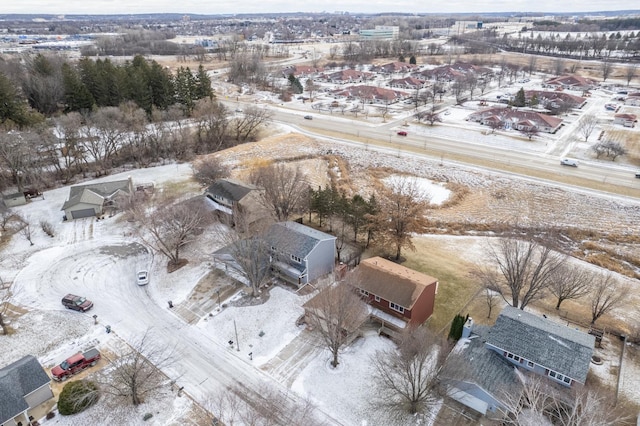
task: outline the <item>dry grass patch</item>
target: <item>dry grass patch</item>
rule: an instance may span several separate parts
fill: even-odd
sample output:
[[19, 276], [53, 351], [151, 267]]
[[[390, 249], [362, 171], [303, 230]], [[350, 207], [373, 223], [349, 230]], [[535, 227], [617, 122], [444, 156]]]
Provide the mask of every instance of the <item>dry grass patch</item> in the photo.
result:
[[438, 293], [436, 297], [434, 314], [429, 321], [429, 325], [432, 330], [439, 332], [448, 327], [455, 315], [469, 303], [480, 287], [478, 283], [473, 282], [469, 275], [473, 264], [461, 258], [455, 247], [447, 241], [417, 237], [413, 239], [416, 251], [403, 251], [407, 260], [403, 265], [407, 267], [434, 277], [438, 279], [439, 283]]

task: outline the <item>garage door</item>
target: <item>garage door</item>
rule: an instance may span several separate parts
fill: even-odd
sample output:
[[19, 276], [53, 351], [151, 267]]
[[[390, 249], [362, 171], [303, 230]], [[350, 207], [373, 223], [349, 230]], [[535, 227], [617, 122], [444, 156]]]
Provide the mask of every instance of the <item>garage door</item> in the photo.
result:
[[83, 218], [95, 216], [95, 212], [94, 209], [90, 208], [89, 209], [85, 209], [74, 211], [71, 212], [73, 220], [74, 219]]

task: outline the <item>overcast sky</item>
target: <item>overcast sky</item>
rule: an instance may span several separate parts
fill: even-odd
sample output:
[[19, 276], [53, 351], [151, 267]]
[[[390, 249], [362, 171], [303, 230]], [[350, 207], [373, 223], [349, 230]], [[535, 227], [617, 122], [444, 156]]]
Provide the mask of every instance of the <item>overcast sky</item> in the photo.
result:
[[627, 10], [633, 7], [634, 1], [606, 0], [450, 0], [445, 1], [393, 0], [333, 0], [317, 1], [295, 0], [247, 0], [239, 1], [217, 0], [41, 0], [0, 0], [0, 13], [53, 14], [125, 14], [148, 13], [183, 13], [216, 14], [286, 12], [325, 12], [345, 11], [356, 13], [405, 12], [426, 13], [522, 12], [584, 12], [608, 10]]

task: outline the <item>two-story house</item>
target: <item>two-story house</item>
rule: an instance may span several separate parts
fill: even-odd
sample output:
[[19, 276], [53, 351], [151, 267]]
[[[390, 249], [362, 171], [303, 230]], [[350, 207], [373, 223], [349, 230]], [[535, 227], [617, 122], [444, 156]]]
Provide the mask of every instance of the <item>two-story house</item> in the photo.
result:
[[334, 273], [336, 253], [336, 237], [296, 222], [288, 221], [274, 224], [265, 232], [263, 236], [271, 255], [271, 268], [275, 276], [298, 286], [303, 286], [323, 276]]
[[19, 424], [25, 425], [29, 424], [34, 410], [42, 404], [52, 399], [54, 396], [50, 386], [50, 378], [36, 358], [32, 355], [28, 355], [0, 369], [0, 426], [15, 426]]
[[418, 326], [422, 324], [432, 315], [438, 287], [437, 279], [395, 263], [380, 257], [374, 257], [363, 260], [353, 272], [352, 283], [366, 300], [370, 307], [370, 316], [381, 324], [380, 332], [395, 337], [408, 326]]
[[205, 196], [212, 204], [216, 210], [234, 225], [241, 215], [244, 225], [250, 225], [268, 216], [268, 213], [261, 203], [263, 189], [256, 186], [233, 179], [218, 179], [206, 189]]

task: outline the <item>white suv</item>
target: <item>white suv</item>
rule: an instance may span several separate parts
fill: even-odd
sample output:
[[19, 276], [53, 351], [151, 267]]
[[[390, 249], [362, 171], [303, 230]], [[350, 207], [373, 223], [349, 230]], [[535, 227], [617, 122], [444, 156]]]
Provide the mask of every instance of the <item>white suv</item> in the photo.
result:
[[563, 165], [567, 166], [578, 167], [578, 161], [573, 159], [563, 158], [565, 159], [561, 159], [560, 164]]

